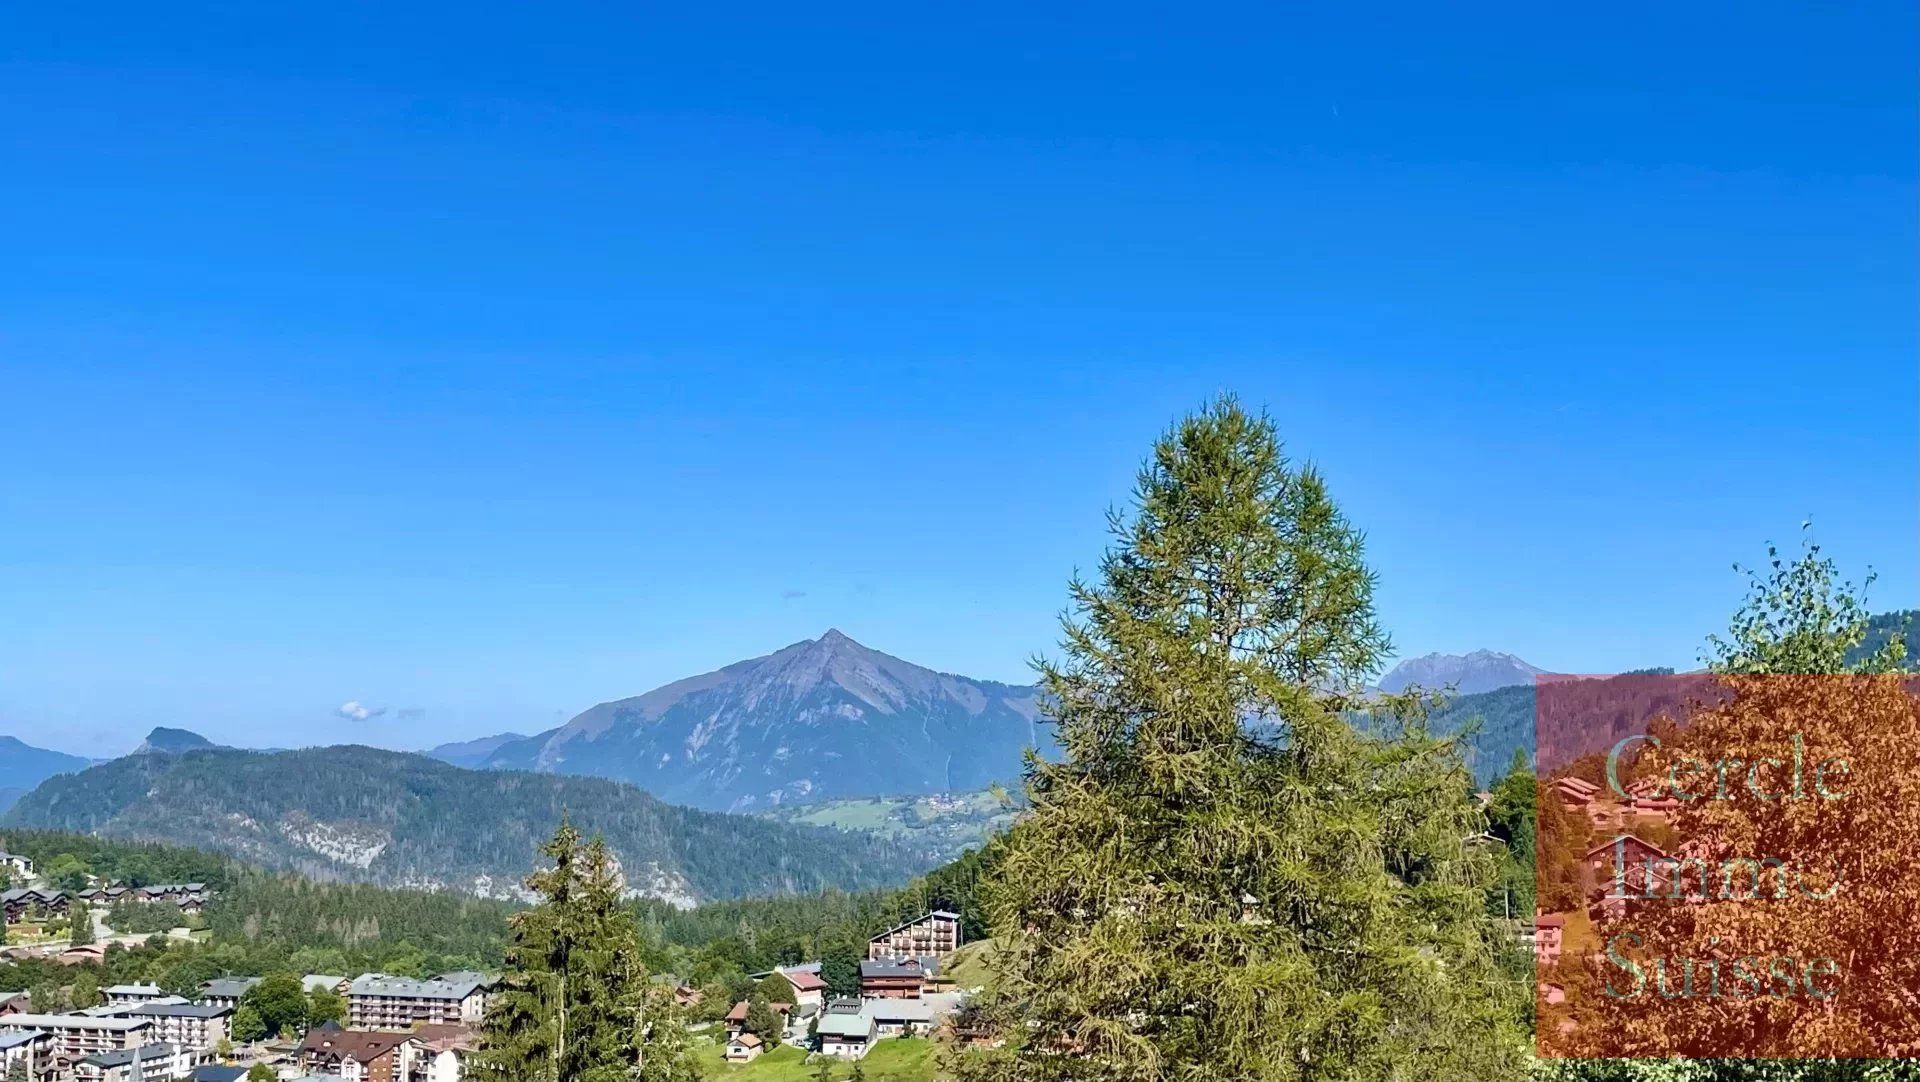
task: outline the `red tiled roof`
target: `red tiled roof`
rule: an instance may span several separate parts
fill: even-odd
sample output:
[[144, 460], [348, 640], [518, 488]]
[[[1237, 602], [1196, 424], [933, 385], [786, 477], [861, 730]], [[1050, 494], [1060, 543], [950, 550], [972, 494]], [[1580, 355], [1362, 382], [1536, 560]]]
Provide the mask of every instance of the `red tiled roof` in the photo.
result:
[[827, 985], [817, 974], [803, 970], [789, 971], [782, 970], [782, 975], [798, 992], [817, 991], [826, 989]]

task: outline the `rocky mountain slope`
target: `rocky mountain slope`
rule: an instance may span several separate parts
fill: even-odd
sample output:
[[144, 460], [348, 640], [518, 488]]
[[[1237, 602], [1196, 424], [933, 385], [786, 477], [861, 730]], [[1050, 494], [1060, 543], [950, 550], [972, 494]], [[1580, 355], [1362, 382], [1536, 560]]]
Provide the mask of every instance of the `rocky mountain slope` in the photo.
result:
[[605, 780], [459, 769], [416, 755], [355, 746], [268, 753], [223, 749], [129, 756], [74, 774], [52, 778], [21, 799], [0, 823], [178, 844], [224, 852], [257, 864], [321, 878], [458, 890], [491, 897], [516, 896], [538, 846], [565, 813], [587, 834], [603, 834], [620, 861], [630, 892], [686, 904], [715, 898], [885, 885], [904, 880], [928, 862], [882, 840], [672, 806], [628, 785]]
[[711, 809], [758, 810], [790, 803], [839, 797], [969, 791], [1019, 775], [1025, 746], [1051, 747], [1050, 731], [1040, 721], [1035, 688], [982, 681], [929, 670], [861, 645], [835, 629], [819, 637], [637, 696], [594, 706], [559, 728], [503, 746], [486, 760], [489, 767], [602, 776], [629, 781], [665, 799]]
[[1414, 684], [1434, 691], [1451, 686], [1457, 695], [1470, 695], [1505, 687], [1532, 685], [1536, 676], [1545, 671], [1511, 654], [1482, 649], [1463, 655], [1434, 653], [1402, 661], [1381, 678], [1377, 685], [1384, 691], [1396, 693]]

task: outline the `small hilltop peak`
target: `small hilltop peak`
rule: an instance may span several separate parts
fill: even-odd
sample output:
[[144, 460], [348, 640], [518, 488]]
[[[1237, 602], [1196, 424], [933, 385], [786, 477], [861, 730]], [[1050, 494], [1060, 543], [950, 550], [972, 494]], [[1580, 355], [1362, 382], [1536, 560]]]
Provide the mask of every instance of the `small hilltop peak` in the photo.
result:
[[218, 747], [214, 743], [192, 731], [174, 728], [156, 727], [148, 735], [146, 739], [136, 750], [134, 754], [148, 754], [155, 753], [170, 754]]

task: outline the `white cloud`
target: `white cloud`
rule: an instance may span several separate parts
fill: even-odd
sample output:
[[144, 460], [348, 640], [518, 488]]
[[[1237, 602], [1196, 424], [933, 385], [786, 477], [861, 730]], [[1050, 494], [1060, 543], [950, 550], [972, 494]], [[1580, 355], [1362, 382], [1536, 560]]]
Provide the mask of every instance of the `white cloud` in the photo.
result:
[[364, 721], [384, 715], [386, 711], [385, 706], [375, 707], [369, 707], [356, 700], [349, 700], [338, 707], [335, 713], [344, 718], [355, 721]]

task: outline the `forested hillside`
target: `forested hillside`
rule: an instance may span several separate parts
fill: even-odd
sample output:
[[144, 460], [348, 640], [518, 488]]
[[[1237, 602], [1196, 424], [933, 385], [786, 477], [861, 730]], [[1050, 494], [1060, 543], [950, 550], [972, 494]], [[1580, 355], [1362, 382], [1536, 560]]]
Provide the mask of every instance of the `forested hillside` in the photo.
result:
[[541, 836], [566, 813], [588, 834], [602, 833], [621, 862], [628, 891], [683, 904], [718, 898], [898, 884], [924, 866], [903, 848], [876, 839], [668, 805], [629, 785], [601, 779], [463, 770], [418, 756], [361, 747], [335, 747], [266, 754], [227, 749], [134, 756], [49, 781], [20, 801], [4, 818], [5, 824], [177, 843], [227, 853], [264, 867], [297, 871], [312, 878], [449, 889], [496, 897], [516, 897]]
[[[115, 841], [70, 832], [18, 829], [0, 830], [0, 849], [33, 859], [39, 873], [55, 880], [58, 887], [77, 888], [87, 875], [134, 886], [162, 883], [204, 882], [218, 890], [225, 886], [233, 866], [230, 860], [217, 854], [169, 845]], [[67, 879], [77, 870], [81, 880]]]

